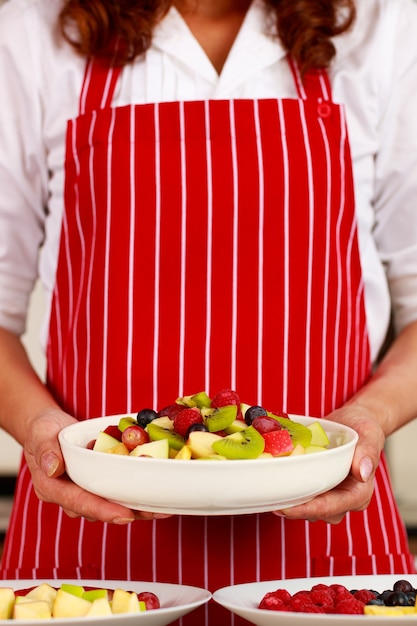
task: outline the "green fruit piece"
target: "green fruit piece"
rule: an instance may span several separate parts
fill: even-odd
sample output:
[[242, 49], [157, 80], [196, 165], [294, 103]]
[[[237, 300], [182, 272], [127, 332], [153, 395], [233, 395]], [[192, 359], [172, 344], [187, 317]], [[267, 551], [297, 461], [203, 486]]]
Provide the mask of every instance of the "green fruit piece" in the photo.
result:
[[210, 414], [205, 417], [205, 424], [210, 432], [217, 432], [225, 429], [231, 425], [236, 419], [237, 415], [237, 405], [230, 405], [216, 409]]
[[243, 418], [245, 417], [246, 410], [252, 406], [252, 405], [245, 403], [241, 403], [240, 408]]
[[210, 408], [211, 406], [211, 400], [205, 391], [203, 391], [196, 394], [195, 394], [191, 397], [193, 402], [194, 402], [194, 406], [201, 408], [205, 407]]
[[263, 452], [265, 445], [264, 437], [254, 428], [251, 426], [240, 431], [222, 438], [222, 439], [213, 443], [212, 446], [216, 453], [225, 457], [228, 459], [254, 459], [259, 457]]
[[211, 407], [211, 400], [205, 391], [202, 391], [195, 394], [181, 397], [177, 398], [176, 403], [177, 403], [190, 408], [196, 407], [200, 408], [205, 407]]
[[268, 416], [273, 418], [277, 420], [289, 433], [293, 442], [294, 446], [299, 443], [305, 447], [311, 444], [312, 434], [311, 430], [307, 427], [299, 423], [288, 418], [277, 416], [272, 413], [268, 412]]
[[329, 445], [330, 441], [325, 431], [319, 422], [314, 422], [307, 427], [312, 433], [312, 438], [310, 444], [312, 446], [320, 446], [325, 447]]
[[151, 421], [147, 426], [147, 431], [151, 440], [156, 441], [156, 440], [167, 439], [170, 448], [177, 450], [179, 450], [184, 446], [185, 442], [184, 438], [179, 435], [171, 429], [166, 428], [156, 425]]
[[78, 597], [83, 597], [85, 591], [84, 587], [78, 585], [67, 583], [62, 583], [60, 588], [64, 591]]
[[307, 445], [309, 446], [305, 447], [305, 453], [308, 454], [325, 451], [327, 451], [328, 448], [323, 446], [317, 445]]
[[239, 419], [235, 419], [228, 427], [224, 428], [224, 429], [227, 434], [231, 434], [245, 430], [248, 426], [243, 420]]
[[196, 406], [193, 400], [193, 396], [189, 395], [190, 396], [185, 396], [177, 398], [175, 402], [177, 404], [179, 404], [186, 407], [192, 408]]
[[118, 425], [119, 430], [122, 432], [127, 428], [132, 425], [137, 423], [136, 419], [132, 417], [127, 416], [120, 418]]
[[104, 598], [108, 598], [108, 593], [106, 589], [96, 588], [98, 589], [91, 589], [87, 590], [82, 594], [82, 598], [91, 602], [92, 602], [97, 599]]

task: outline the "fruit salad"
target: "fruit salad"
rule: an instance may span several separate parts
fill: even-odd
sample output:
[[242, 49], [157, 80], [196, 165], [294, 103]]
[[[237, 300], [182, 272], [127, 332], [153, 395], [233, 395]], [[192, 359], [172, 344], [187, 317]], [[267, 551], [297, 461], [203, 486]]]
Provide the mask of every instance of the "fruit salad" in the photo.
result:
[[367, 589], [348, 590], [343, 584], [316, 584], [309, 590], [301, 590], [291, 595], [285, 588], [266, 593], [258, 605], [258, 609], [286, 612], [293, 612], [335, 614], [380, 615], [396, 616], [417, 614], [416, 597], [416, 590], [408, 580], [399, 579], [395, 582], [392, 589], [388, 589], [381, 592]]
[[114, 590], [102, 588], [92, 588], [70, 583], [62, 583], [60, 587], [56, 588], [47, 583], [42, 583], [29, 589], [14, 590], [10, 587], [0, 587], [0, 619], [13, 619], [26, 620], [60, 618], [97, 617], [126, 613], [134, 613], [161, 608], [159, 599], [154, 593], [147, 591], [137, 593], [118, 588]]
[[319, 420], [307, 426], [300, 424], [283, 411], [270, 411], [261, 406], [242, 403], [236, 391], [229, 389], [223, 389], [211, 398], [204, 392], [178, 398], [175, 402], [159, 410], [144, 408], [135, 415], [121, 417], [117, 424], [112, 424], [98, 434], [96, 438], [88, 443], [87, 447], [96, 451], [140, 457], [173, 458], [181, 460], [199, 459], [227, 460], [268, 458], [312, 453], [326, 450], [330, 446], [330, 441]]

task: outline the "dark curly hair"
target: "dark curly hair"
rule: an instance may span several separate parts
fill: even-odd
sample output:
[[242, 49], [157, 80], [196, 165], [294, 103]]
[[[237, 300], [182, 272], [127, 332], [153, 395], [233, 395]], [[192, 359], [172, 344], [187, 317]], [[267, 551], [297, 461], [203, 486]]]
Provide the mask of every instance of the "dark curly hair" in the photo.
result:
[[[151, 44], [153, 28], [170, 8], [173, 0], [144, 0], [140, 2], [129, 0], [66, 0], [60, 15], [60, 24], [63, 35], [75, 48], [81, 54], [86, 56], [113, 57], [113, 43], [116, 37], [121, 44], [118, 48], [115, 62], [121, 65], [128, 63], [146, 51]], [[298, 63], [303, 75], [309, 69], [327, 68], [335, 54], [335, 49], [332, 38], [348, 30], [354, 21], [355, 15], [354, 0], [264, 0], [265, 4], [275, 13], [278, 35], [284, 47]]]

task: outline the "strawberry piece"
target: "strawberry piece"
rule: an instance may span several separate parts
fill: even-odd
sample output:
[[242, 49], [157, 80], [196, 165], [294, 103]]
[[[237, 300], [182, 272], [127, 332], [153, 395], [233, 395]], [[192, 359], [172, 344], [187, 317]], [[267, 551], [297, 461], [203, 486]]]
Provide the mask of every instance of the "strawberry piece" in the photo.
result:
[[203, 424], [203, 418], [200, 411], [196, 406], [192, 408], [184, 408], [175, 416], [174, 421], [174, 429], [180, 436], [185, 437], [190, 426], [194, 424]]
[[264, 452], [276, 456], [287, 455], [291, 453], [294, 447], [289, 432], [285, 429], [281, 429], [265, 433], [263, 435], [265, 441], [265, 445]]

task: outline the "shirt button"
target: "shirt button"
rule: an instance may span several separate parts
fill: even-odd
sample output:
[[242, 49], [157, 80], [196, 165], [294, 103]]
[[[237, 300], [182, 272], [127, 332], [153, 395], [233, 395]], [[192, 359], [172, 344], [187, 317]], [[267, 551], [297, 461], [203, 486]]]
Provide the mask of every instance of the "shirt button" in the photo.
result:
[[317, 111], [318, 115], [323, 118], [328, 118], [331, 114], [332, 111], [331, 106], [328, 102], [322, 102], [318, 104]]

